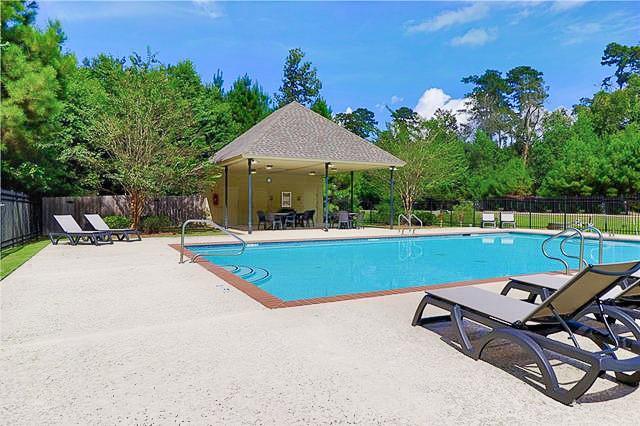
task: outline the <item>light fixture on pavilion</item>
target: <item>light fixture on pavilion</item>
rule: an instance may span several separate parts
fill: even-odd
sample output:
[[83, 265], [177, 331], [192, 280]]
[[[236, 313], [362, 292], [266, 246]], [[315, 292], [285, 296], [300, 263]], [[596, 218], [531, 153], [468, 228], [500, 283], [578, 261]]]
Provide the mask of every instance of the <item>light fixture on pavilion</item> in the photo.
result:
[[266, 170], [270, 170], [274, 167], [270, 164], [267, 164], [265, 167]]
[[311, 171], [307, 174], [309, 174], [309, 176], [315, 176], [316, 174], [316, 172], [315, 171]]

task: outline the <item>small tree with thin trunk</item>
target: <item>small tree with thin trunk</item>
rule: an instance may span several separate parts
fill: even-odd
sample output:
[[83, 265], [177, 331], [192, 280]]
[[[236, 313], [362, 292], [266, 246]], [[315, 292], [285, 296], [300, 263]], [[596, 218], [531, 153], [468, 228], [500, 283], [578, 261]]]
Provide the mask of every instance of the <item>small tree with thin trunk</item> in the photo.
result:
[[421, 121], [414, 126], [399, 125], [391, 124], [390, 128], [382, 133], [379, 140], [380, 147], [384, 149], [405, 161], [406, 165], [394, 171], [395, 190], [402, 203], [403, 209], [408, 218], [412, 216], [415, 203], [426, 196], [435, 196], [445, 198], [450, 198], [456, 196], [467, 167], [462, 144], [457, 138], [455, 134], [443, 127], [436, 119]]
[[133, 227], [138, 226], [147, 201], [152, 196], [170, 193], [190, 194], [195, 192], [204, 184], [211, 183], [213, 167], [207, 160], [207, 149], [202, 140], [194, 131], [195, 126], [189, 105], [170, 84], [166, 70], [160, 67], [138, 66], [134, 65], [122, 72], [117, 80], [116, 87], [112, 88], [105, 113], [96, 119], [91, 136], [94, 141], [104, 152], [106, 160], [103, 165], [109, 172], [110, 178], [121, 185], [129, 200]]

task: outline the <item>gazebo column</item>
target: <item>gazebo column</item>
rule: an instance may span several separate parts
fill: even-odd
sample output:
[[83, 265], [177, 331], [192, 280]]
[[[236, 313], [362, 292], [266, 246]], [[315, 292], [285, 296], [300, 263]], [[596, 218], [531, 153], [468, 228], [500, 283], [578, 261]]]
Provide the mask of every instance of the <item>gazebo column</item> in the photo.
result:
[[328, 206], [328, 198], [329, 176], [329, 167], [330, 163], [326, 162], [325, 164], [324, 191], [324, 231], [327, 232], [328, 230], [329, 215]]
[[224, 228], [227, 229], [228, 227], [228, 166], [224, 166]]
[[354, 170], [350, 171], [350, 210], [352, 214], [354, 211]]
[[389, 180], [390, 188], [390, 210], [389, 225], [390, 229], [393, 229], [394, 209], [394, 173], [395, 167], [391, 166], [393, 167], [389, 167], [390, 173], [390, 182]]
[[248, 233], [252, 235], [252, 219], [253, 207], [252, 202], [253, 184], [252, 186], [253, 159], [248, 159]]

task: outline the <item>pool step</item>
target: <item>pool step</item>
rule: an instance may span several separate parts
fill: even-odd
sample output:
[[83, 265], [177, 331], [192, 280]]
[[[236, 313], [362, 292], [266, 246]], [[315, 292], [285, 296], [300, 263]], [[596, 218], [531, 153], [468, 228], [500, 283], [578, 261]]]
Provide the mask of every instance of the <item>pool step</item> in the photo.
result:
[[257, 267], [251, 267], [243, 265], [223, 265], [222, 268], [247, 281], [254, 284], [261, 284], [265, 282], [271, 278], [271, 275], [269, 271], [263, 268]]

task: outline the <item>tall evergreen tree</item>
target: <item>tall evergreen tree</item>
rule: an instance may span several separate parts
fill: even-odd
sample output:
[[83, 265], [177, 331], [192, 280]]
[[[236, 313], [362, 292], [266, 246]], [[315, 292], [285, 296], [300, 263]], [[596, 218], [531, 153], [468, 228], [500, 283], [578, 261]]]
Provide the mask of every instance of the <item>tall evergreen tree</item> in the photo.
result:
[[543, 77], [543, 73], [527, 66], [519, 66], [508, 71], [506, 78], [511, 101], [510, 103], [515, 110], [515, 123], [513, 127], [517, 146], [525, 163], [527, 163], [531, 147], [536, 139], [538, 139], [541, 124], [544, 112], [544, 103], [548, 97], [548, 89], [545, 85]]
[[378, 122], [375, 119], [375, 114], [371, 111], [365, 108], [359, 108], [351, 112], [339, 113], [335, 115], [335, 121], [342, 126], [350, 131], [363, 138], [367, 139], [376, 135]]
[[328, 105], [325, 99], [321, 97], [318, 97], [311, 107], [310, 109], [315, 112], [330, 120], [333, 118], [332, 110]]
[[296, 101], [307, 106], [311, 105], [319, 96], [322, 84], [317, 75], [317, 69], [308, 61], [303, 61], [305, 54], [300, 48], [290, 49], [285, 62], [283, 73], [282, 84], [279, 89], [279, 92], [274, 95], [278, 108], [291, 102]]
[[621, 89], [633, 74], [640, 75], [640, 45], [630, 46], [623, 45], [613, 42], [607, 45], [604, 51], [601, 61], [601, 65], [611, 66], [615, 67], [614, 76], [606, 77], [603, 81], [603, 87], [608, 88], [612, 86], [611, 80], [615, 77], [616, 83]]
[[62, 150], [61, 142], [52, 137], [59, 129], [58, 115], [63, 109], [62, 97], [65, 89], [67, 76], [76, 68], [75, 57], [61, 52], [64, 35], [58, 22], [51, 22], [43, 31], [34, 26], [37, 9], [35, 2], [27, 1], [2, 1], [1, 6], [1, 57], [0, 90], [2, 100], [1, 111], [1, 130], [2, 174], [3, 186], [34, 193], [74, 191], [75, 182], [69, 180], [66, 166], [58, 156]]
[[268, 115], [271, 111], [269, 105], [269, 96], [263, 92], [262, 88], [246, 74], [236, 79], [231, 88], [226, 94], [226, 99], [230, 105], [233, 118], [237, 124], [239, 133], [243, 133]]

